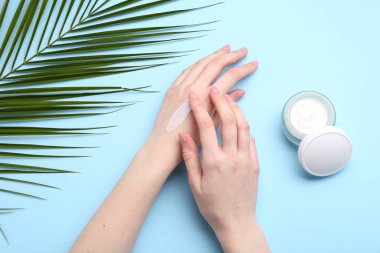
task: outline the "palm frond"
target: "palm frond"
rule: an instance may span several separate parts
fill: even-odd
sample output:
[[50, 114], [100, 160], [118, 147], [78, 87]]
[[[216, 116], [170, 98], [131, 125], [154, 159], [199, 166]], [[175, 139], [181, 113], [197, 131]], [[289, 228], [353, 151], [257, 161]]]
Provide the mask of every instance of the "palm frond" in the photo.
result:
[[53, 186], [32, 181], [20, 180], [12, 178], [6, 177], [0, 177], [0, 181], [7, 181], [14, 182], [18, 183], [27, 184], [38, 186], [50, 188], [56, 189], [60, 189], [60, 188]]
[[6, 193], [19, 196], [31, 198], [42, 200], [46, 200], [43, 198], [35, 195], [29, 194], [22, 192], [10, 190], [8, 189], [0, 188], [0, 192]]
[[[126, 92], [154, 92], [147, 89], [151, 86], [132, 87], [98, 86], [50, 86], [53, 84], [88, 78], [139, 71], [174, 64], [173, 60], [186, 56], [195, 50], [148, 52], [143, 50], [151, 45], [173, 43], [202, 37], [212, 30], [203, 28], [217, 21], [175, 25], [149, 26], [134, 25], [144, 22], [192, 12], [220, 4], [216, 3], [185, 9], [172, 8], [167, 11], [154, 11], [158, 7], [172, 4], [179, 0], [127, 0], [116, 2], [108, 0], [70, 0], [66, 1], [48, 0], [20, 0], [15, 4], [4, 0], [0, 12], [0, 32], [4, 35], [0, 40], [0, 138], [7, 137], [18, 138], [24, 136], [54, 136], [69, 135], [73, 136], [99, 134], [100, 130], [113, 126], [58, 128], [4, 125], [3, 123], [94, 116], [98, 116], [115, 112], [139, 101], [121, 101], [77, 100], [80, 98]], [[84, 156], [70, 155], [34, 154], [33, 150], [94, 148], [95, 147], [36, 144], [32, 143], [17, 143], [0, 141], [0, 158], [72, 158]], [[13, 178], [8, 176], [22, 174], [77, 173], [71, 170], [51, 168], [21, 164], [0, 162], [0, 181], [7, 181], [14, 184], [26, 184], [50, 188], [56, 187], [32, 181]], [[29, 198], [44, 199], [35, 195], [1, 187], [0, 192]], [[0, 208], [0, 214], [14, 213], [18, 208]], [[138, 52], [132, 53], [114, 53], [115, 50], [133, 49]], [[7, 243], [9, 241], [0, 224], [0, 233]], [[29, 152], [17, 152], [23, 149]]]
[[67, 156], [61, 155], [48, 155], [34, 154], [24, 153], [8, 152], [0, 151], [0, 157], [10, 157], [29, 158], [73, 158], [90, 157], [88, 156], [81, 156], [73, 155], [69, 156], [68, 154]]
[[[6, 242], [9, 244], [8, 238], [7, 237], [0, 223], [0, 233]], [[10, 213], [8, 212], [7, 212], [5, 213]]]
[[30, 144], [11, 143], [0, 143], [0, 148], [3, 149], [79, 149], [98, 148], [93, 146], [88, 147], [76, 146], [64, 146], [48, 145]]
[[[89, 56], [94, 52], [108, 51], [139, 46], [145, 46], [160, 43], [165, 43], [200, 37], [202, 36], [193, 36], [183, 37], [195, 33], [206, 33], [207, 29], [186, 30], [186, 28], [206, 25], [206, 23], [160, 27], [141, 27], [126, 29], [119, 29], [107, 31], [97, 31], [101, 28], [107, 28], [122, 24], [126, 24], [166, 17], [194, 11], [213, 6], [220, 3], [192, 8], [160, 12], [154, 12], [139, 15], [134, 13], [144, 11], [148, 12], [158, 6], [172, 3], [177, 0], [163, 0], [144, 3], [144, 1], [127, 1], [111, 4], [111, 1], [104, 1], [100, 3], [96, 1], [59, 1], [53, 0], [50, 5], [48, 0], [41, 1], [35, 0], [26, 1], [21, 0], [15, 14], [21, 13], [23, 6], [28, 5], [21, 23], [17, 25], [17, 15], [15, 15], [8, 28], [0, 53], [1, 57], [5, 46], [10, 45], [10, 50], [7, 50], [5, 61], [0, 72], [1, 79], [7, 84], [16, 77], [18, 73], [37, 61], [41, 62], [41, 58], [65, 54], [71, 54], [79, 56]], [[29, 28], [32, 30], [30, 39], [27, 43], [27, 48], [23, 63], [14, 68], [14, 64], [20, 48]], [[85, 78], [128, 72], [130, 68], [120, 68], [114, 71], [87, 73], [80, 77]], [[73, 76], [75, 68], [67, 69], [67, 65], [61, 66], [58, 60], [52, 68], [56, 70], [65, 69], [68, 76]], [[13, 82], [12, 86], [23, 85], [35, 85], [39, 83], [52, 83], [38, 79], [30, 82]], [[103, 62], [103, 66], [108, 66], [118, 63], [132, 63], [143, 59], [130, 59], [126, 62], [119, 61], [115, 62], [109, 61]], [[33, 38], [38, 41], [37, 51], [28, 58]], [[7, 72], [2, 75], [8, 64], [8, 60], [15, 54], [14, 61]], [[168, 58], [155, 59], [147, 58], [143, 60], [164, 60], [173, 56], [162, 54]], [[15, 39], [10, 42], [9, 38], [15, 29]], [[36, 31], [40, 27], [43, 33], [37, 36]], [[158, 32], [167, 29], [176, 30], [171, 32]], [[27, 70], [36, 74], [42, 74], [36, 70]], [[47, 40], [47, 45], [41, 49], [44, 40]], [[48, 23], [53, 23], [52, 29], [48, 29]], [[4, 5], [2, 13], [6, 11], [8, 6]], [[69, 79], [58, 79], [55, 81], [73, 80]], [[96, 70], [97, 66], [91, 66], [90, 69]], [[47, 12], [47, 18], [43, 18], [45, 12]], [[149, 40], [156, 37], [161, 39], [155, 40]], [[38, 16], [34, 21], [33, 16]], [[52, 15], [56, 11], [58, 15]], [[14, 54], [14, 48], [18, 49]], [[137, 68], [141, 70], [146, 68]]]
[[44, 173], [77, 173], [69, 170], [65, 170], [52, 168], [37, 166], [25, 165], [21, 164], [7, 163], [0, 162], [0, 174], [17, 174]]
[[[88, 130], [95, 130], [109, 128], [113, 126], [100, 127], [82, 128], [58, 128], [36, 127], [29, 127], [11, 126], [3, 127], [5, 126], [0, 126], [0, 136], [32, 136], [34, 135], [38, 136], [59, 135], [74, 135], [93, 134], [92, 132], [88, 132]], [[82, 132], [85, 131], [87, 132]]]

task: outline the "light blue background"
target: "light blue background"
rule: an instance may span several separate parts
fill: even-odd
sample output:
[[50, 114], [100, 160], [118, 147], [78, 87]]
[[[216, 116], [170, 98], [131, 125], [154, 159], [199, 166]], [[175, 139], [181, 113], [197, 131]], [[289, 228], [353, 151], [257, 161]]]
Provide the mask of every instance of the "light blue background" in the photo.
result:
[[[51, 138], [42, 138], [44, 143], [90, 145], [101, 145], [97, 150], [80, 150], [80, 154], [92, 154], [91, 158], [60, 160], [36, 160], [34, 164], [73, 169], [81, 174], [25, 177], [59, 186], [63, 190], [50, 190], [33, 187], [16, 187], [46, 197], [49, 201], [39, 201], [0, 194], [0, 206], [22, 206], [28, 208], [15, 214], [0, 217], [11, 243], [7, 245], [0, 239], [0, 252], [13, 253], [54, 253], [67, 252], [85, 224], [113, 187], [150, 131], [164, 93], [180, 71], [201, 57], [228, 43], [235, 48], [246, 46], [251, 50], [247, 60], [259, 59], [261, 66], [255, 74], [241, 82], [239, 86], [247, 91], [247, 95], [240, 103], [252, 127], [252, 133], [256, 136], [261, 165], [260, 185], [258, 201], [258, 218], [274, 252], [285, 253], [358, 253], [380, 253], [380, 217], [380, 136], [379, 132], [380, 118], [380, 78], [379, 74], [380, 44], [380, 2], [376, 0], [286, 0], [267, 0], [259, 1], [227, 0], [223, 5], [170, 19], [172, 24], [191, 23], [214, 20], [222, 20], [208, 27], [217, 29], [204, 38], [169, 45], [149, 47], [152, 51], [164, 48], [189, 49], [200, 49], [177, 64], [141, 72], [116, 75], [76, 82], [82, 84], [101, 84], [134, 86], [151, 84], [162, 93], [112, 95], [104, 98], [116, 100], [140, 99], [144, 102], [110, 115], [72, 120], [50, 121], [44, 125], [76, 126], [119, 125], [109, 130], [110, 134], [76, 138], [69, 137]], [[333, 101], [337, 111], [337, 124], [350, 135], [354, 144], [354, 153], [349, 166], [337, 175], [322, 179], [310, 177], [303, 172], [298, 163], [296, 149], [286, 141], [281, 131], [280, 121], [282, 106], [291, 95], [301, 90], [314, 90], [324, 93]], [[187, 183], [187, 176], [183, 166], [179, 166], [167, 182], [153, 205], [137, 241], [134, 252], [138, 253], [157, 252], [206, 252], [221, 252], [220, 247], [213, 234], [198, 212]], [[198, 6], [215, 1], [178, 1], [172, 7]], [[33, 138], [19, 140], [33, 142]]]

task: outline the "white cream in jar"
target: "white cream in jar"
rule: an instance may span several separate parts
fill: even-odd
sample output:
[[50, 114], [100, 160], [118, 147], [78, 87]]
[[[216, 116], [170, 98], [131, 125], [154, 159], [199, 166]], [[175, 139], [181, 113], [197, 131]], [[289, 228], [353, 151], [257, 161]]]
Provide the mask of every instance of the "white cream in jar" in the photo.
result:
[[296, 94], [289, 99], [285, 105], [283, 111], [283, 116], [282, 120], [284, 133], [289, 140], [298, 146], [302, 139], [308, 134], [310, 134], [325, 126], [334, 126], [336, 117], [334, 106], [327, 97], [317, 92], [309, 91], [305, 91]]

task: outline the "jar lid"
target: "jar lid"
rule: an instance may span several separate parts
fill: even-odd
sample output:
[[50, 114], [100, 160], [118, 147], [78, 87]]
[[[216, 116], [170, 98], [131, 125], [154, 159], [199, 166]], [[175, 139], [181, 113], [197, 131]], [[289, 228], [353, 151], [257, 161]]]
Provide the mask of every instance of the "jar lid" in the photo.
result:
[[330, 126], [326, 126], [311, 134], [306, 135], [302, 140], [298, 150], [298, 154], [299, 160], [303, 168], [309, 173], [315, 176], [328, 176], [336, 173], [342, 169], [347, 163], [351, 157], [352, 153], [352, 142], [344, 131], [336, 127]]

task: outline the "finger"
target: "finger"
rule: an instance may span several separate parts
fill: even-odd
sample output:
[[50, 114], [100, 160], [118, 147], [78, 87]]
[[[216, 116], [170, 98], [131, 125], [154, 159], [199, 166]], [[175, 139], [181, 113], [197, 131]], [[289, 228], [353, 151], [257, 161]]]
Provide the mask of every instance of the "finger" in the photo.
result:
[[250, 128], [248, 123], [244, 115], [239, 107], [235, 102], [232, 97], [226, 94], [225, 97], [229, 104], [236, 118], [237, 132], [238, 137], [237, 138], [238, 143], [237, 145], [239, 150], [240, 150], [248, 155], [249, 155], [250, 149], [250, 141], [251, 137], [250, 134]]
[[211, 99], [215, 107], [216, 112], [219, 114], [221, 122], [221, 131], [223, 146], [224, 149], [233, 150], [237, 148], [237, 131], [236, 120], [234, 114], [225, 98], [224, 98], [222, 94], [217, 87], [213, 86], [210, 91]]
[[218, 142], [214, 125], [211, 117], [204, 105], [202, 103], [197, 94], [192, 91], [189, 95], [190, 106], [192, 110], [193, 114], [198, 126], [199, 133], [201, 145], [204, 151], [210, 151], [214, 150], [218, 148]]
[[223, 93], [224, 90], [224, 92], [228, 90], [234, 86], [238, 81], [247, 76], [253, 73], [258, 67], [258, 63], [259, 62], [255, 61], [244, 65], [232, 68], [229, 70], [224, 74], [216, 81], [214, 85], [218, 87]]
[[229, 45], [225, 45], [225, 46], [210, 55], [209, 55], [195, 63], [190, 70], [187, 75], [186, 78], [183, 79], [182, 84], [187, 85], [192, 85], [206, 66], [216, 58], [230, 52], [230, 50], [231, 50]]
[[182, 153], [188, 174], [189, 179], [189, 183], [192, 189], [198, 191], [200, 188], [202, 173], [201, 165], [198, 153], [198, 149], [197, 146], [192, 138], [188, 135], [184, 133], [180, 133], [180, 135], [179, 135], [182, 148]]
[[254, 163], [254, 167], [253, 169], [257, 172], [259, 172], [259, 164], [257, 152], [256, 143], [254, 137], [250, 137], [250, 151], [251, 159], [252, 159]]
[[[236, 89], [228, 93], [231, 98], [236, 101], [240, 100], [245, 94], [245, 91], [241, 89]], [[220, 118], [218, 113], [214, 113], [213, 118], [215, 128], [218, 128], [220, 125]]]
[[242, 48], [242, 49], [222, 55], [216, 58], [207, 65], [199, 76], [196, 81], [196, 86], [206, 87], [210, 86], [215, 79], [220, 75], [224, 68], [241, 60], [247, 55], [248, 51], [246, 48]]

